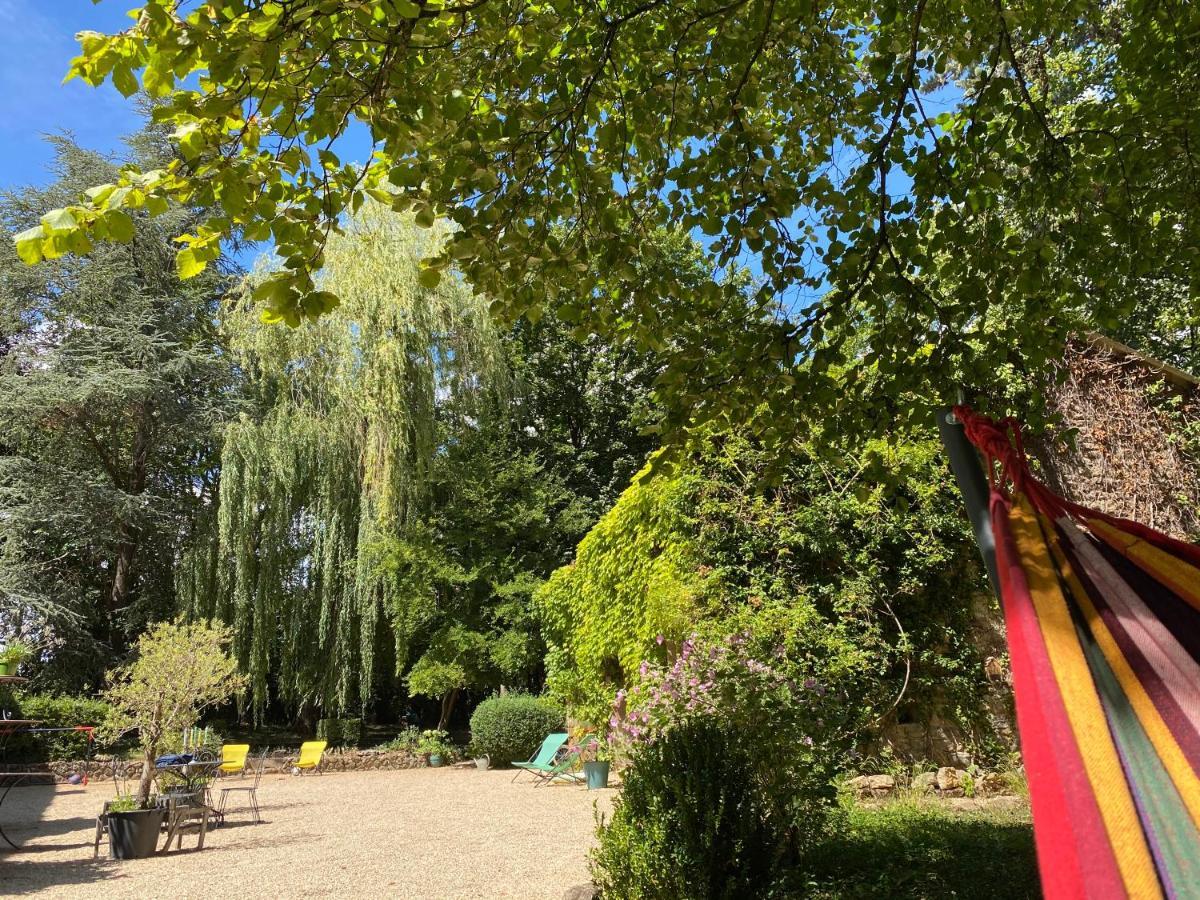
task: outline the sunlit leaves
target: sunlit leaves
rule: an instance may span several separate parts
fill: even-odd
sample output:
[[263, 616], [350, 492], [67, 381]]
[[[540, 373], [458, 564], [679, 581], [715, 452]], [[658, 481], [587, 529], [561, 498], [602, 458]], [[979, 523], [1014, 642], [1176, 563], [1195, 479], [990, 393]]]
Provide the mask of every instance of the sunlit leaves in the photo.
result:
[[[806, 408], [832, 410], [845, 400], [820, 374], [850, 346], [872, 348], [867, 363], [895, 380], [894, 407], [871, 410], [873, 419], [910, 417], [920, 395], [956, 380], [980, 381], [1018, 345], [1032, 364], [1055, 351], [1066, 331], [1122, 317], [1132, 292], [1094, 288], [1119, 268], [1141, 278], [1163, 265], [1198, 287], [1194, 190], [1182, 176], [1200, 124], [1179, 112], [1197, 106], [1196, 6], [996, 4], [982, 0], [811, 3], [807, 0], [743, 0], [733, 4], [552, 1], [533, 4], [342, 3], [213, 1], [179, 13], [171, 0], [148, 0], [131, 31], [111, 37], [84, 32], [71, 72], [94, 84], [109, 80], [124, 92], [141, 83], [165, 100], [154, 116], [174, 128], [185, 163], [148, 177], [127, 173], [113, 193], [72, 207], [76, 232], [94, 229], [108, 208], [222, 202], [229, 216], [217, 231], [271, 241], [290, 266], [265, 301], [267, 319], [295, 324], [318, 315], [329, 303], [312, 298], [327, 236], [369, 196], [413, 213], [423, 228], [444, 214], [459, 226], [444, 253], [503, 316], [538, 315], [553, 290], [582, 297], [578, 327], [671, 346], [680, 322], [670, 317], [647, 329], [668, 300], [686, 306], [699, 296], [669, 273], [635, 265], [650, 235], [665, 224], [704, 236], [710, 268], [748, 263], [788, 324], [777, 332], [710, 321], [707, 358], [676, 359], [672, 433], [708, 420], [743, 420], [766, 403], [763, 428], [780, 426]], [[339, 158], [337, 140], [356, 120], [366, 125], [377, 149], [364, 171]], [[1020, 246], [1008, 209], [1055, 229], [1039, 246]], [[46, 233], [39, 248], [27, 236], [23, 257], [64, 252], [64, 240]], [[777, 371], [803, 357], [822, 363], [786, 383]], [[1102, 19], [1114, 52], [1099, 52], [1090, 21]], [[726, 308], [702, 296], [682, 321]], [[1061, 72], [1086, 83], [1072, 95]]]

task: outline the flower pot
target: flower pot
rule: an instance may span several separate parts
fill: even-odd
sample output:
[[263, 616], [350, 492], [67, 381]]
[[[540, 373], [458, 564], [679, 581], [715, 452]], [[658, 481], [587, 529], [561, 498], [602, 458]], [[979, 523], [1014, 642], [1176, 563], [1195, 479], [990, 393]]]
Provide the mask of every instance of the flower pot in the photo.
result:
[[610, 770], [610, 761], [587, 761], [583, 766], [588, 790], [607, 788]]
[[443, 757], [439, 754], [430, 754], [428, 759], [430, 767], [440, 767], [443, 763]]
[[487, 770], [490, 766], [490, 757], [486, 756], [476, 757], [474, 760], [477, 769], [481, 770]]
[[109, 834], [110, 856], [114, 859], [138, 859], [150, 857], [155, 853], [163, 819], [164, 811], [158, 808], [125, 812], [108, 812], [107, 817]]

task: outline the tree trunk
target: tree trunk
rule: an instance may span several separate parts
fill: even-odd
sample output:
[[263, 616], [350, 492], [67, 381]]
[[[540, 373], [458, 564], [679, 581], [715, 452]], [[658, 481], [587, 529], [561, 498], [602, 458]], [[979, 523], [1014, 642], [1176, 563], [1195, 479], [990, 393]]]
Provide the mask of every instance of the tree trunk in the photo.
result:
[[148, 747], [144, 749], [143, 766], [136, 795], [139, 808], [147, 807], [155, 770], [155, 749]]
[[119, 612], [127, 605], [132, 588], [132, 573], [134, 561], [138, 546], [136, 529], [124, 522], [117, 527], [119, 537], [114, 565], [114, 573], [108, 608], [108, 622], [109, 638], [115, 649], [119, 649], [122, 642], [118, 636], [116, 622]]
[[[128, 605], [133, 587], [133, 569], [135, 557], [140, 543], [140, 530], [133, 524], [123, 521], [118, 524], [117, 534], [118, 538], [117, 551], [113, 567], [113, 581], [109, 599], [107, 627], [111, 646], [117, 651], [124, 650], [124, 636], [119, 633], [117, 626], [117, 615]], [[139, 411], [139, 421], [132, 448], [130, 463], [125, 485], [118, 484], [127, 494], [135, 496], [144, 493], [147, 479], [148, 458], [151, 446], [153, 425], [152, 412], [148, 405], [142, 404]]]
[[441, 710], [439, 722], [437, 728], [442, 731], [447, 730], [448, 724], [460, 690], [456, 688], [443, 696], [441, 703]]

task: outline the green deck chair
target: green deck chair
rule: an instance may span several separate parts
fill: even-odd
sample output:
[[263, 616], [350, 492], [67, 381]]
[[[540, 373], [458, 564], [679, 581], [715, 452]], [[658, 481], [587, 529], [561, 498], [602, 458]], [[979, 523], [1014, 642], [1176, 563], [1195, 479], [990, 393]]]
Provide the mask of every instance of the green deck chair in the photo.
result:
[[578, 783], [584, 783], [584, 779], [581, 773], [573, 771], [577, 765], [579, 765], [585, 751], [596, 742], [594, 737], [590, 737], [580, 743], [578, 747], [562, 754], [554, 761], [549, 769], [537, 773], [542, 780], [534, 787], [553, 783], [557, 778]]
[[554, 761], [556, 756], [568, 739], [568, 735], [564, 733], [554, 733], [547, 736], [542, 743], [540, 749], [527, 761], [516, 761], [512, 763], [518, 770], [513, 780], [515, 782], [523, 772], [529, 772], [539, 779], [544, 778], [555, 772], [556, 767]]

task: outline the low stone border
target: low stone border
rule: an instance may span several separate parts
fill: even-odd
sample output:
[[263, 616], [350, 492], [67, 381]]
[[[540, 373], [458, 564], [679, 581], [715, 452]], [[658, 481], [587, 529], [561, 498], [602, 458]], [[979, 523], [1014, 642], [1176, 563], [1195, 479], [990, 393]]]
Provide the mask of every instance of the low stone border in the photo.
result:
[[381, 770], [401, 770], [427, 767], [427, 762], [423, 756], [417, 756], [405, 751], [335, 749], [326, 751], [322, 758], [321, 771], [358, 771]]
[[[336, 748], [326, 751], [322, 759], [321, 772], [343, 772], [381, 770], [404, 770], [428, 766], [425, 758], [404, 751], [364, 750]], [[71, 775], [86, 775], [91, 780], [111, 778], [114, 771], [113, 757], [98, 757], [90, 760], [58, 760], [45, 763], [24, 764], [4, 767], [13, 771], [36, 771], [54, 775], [58, 781], [64, 781]], [[266, 760], [267, 771], [288, 771], [298, 754], [298, 750], [284, 749], [269, 754]], [[141, 760], [122, 760], [117, 762], [117, 774], [124, 779], [140, 777], [142, 766]]]
[[[962, 769], [951, 767], [941, 767], [935, 772], [924, 772], [913, 777], [908, 787], [916, 793], [933, 795], [941, 797], [964, 797], [968, 791], [974, 796], [995, 796], [1013, 794], [1008, 781], [1000, 773], [986, 772], [973, 775]], [[894, 776], [886, 774], [862, 775], [847, 780], [847, 786], [858, 798], [884, 798], [894, 795], [902, 786]]]

